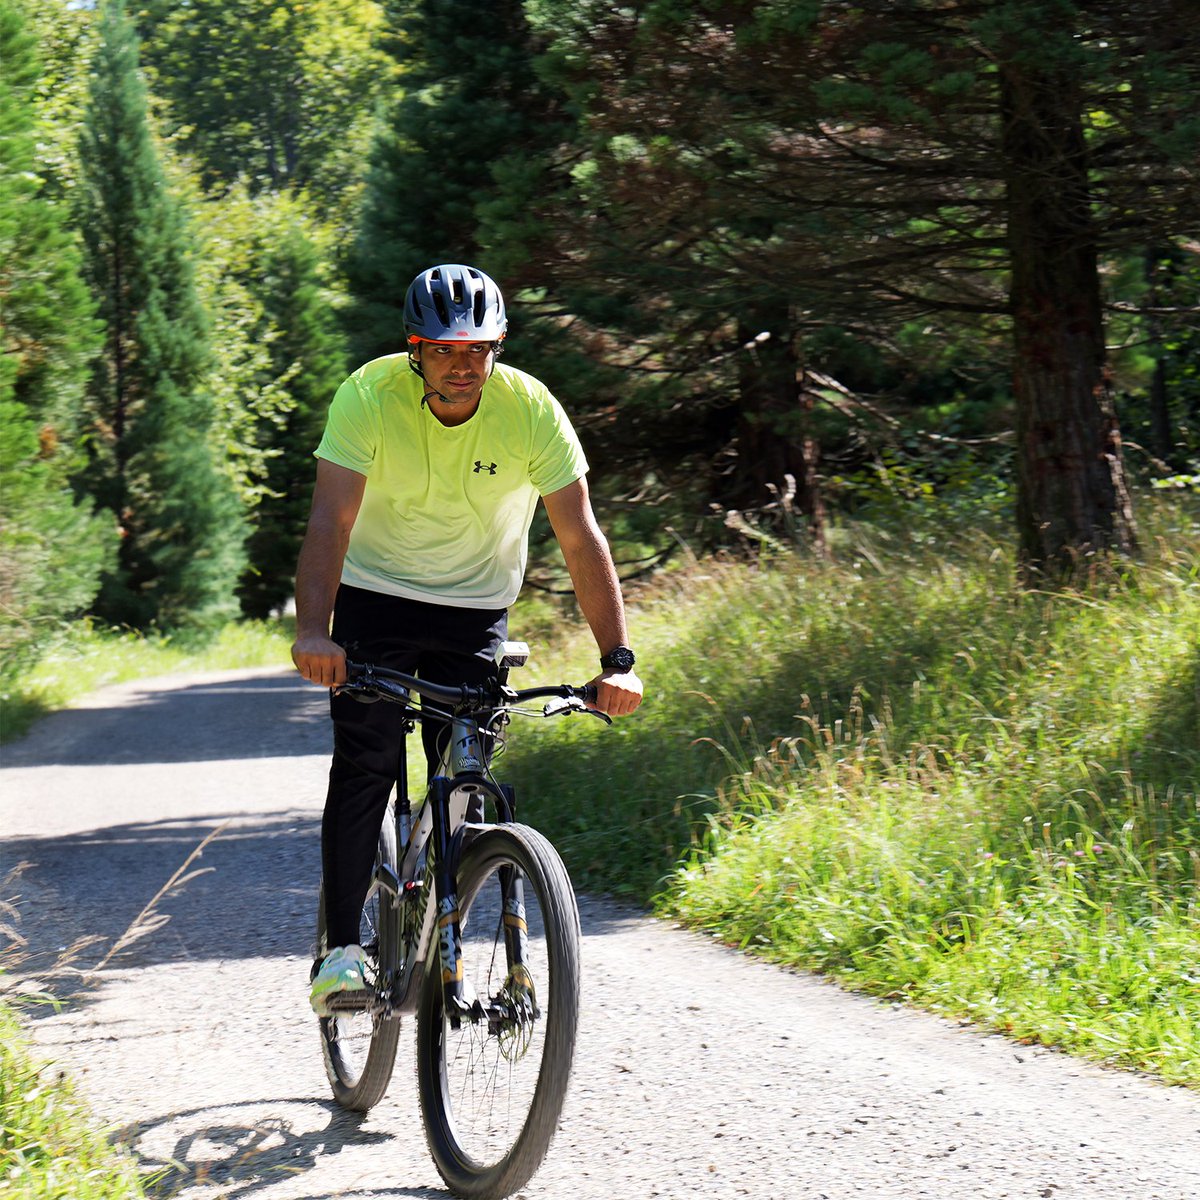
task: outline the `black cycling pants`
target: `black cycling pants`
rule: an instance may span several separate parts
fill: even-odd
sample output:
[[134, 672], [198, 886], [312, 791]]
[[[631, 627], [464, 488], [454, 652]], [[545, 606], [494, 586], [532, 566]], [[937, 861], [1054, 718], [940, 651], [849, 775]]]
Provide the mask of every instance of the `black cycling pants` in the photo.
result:
[[[322, 824], [322, 866], [329, 947], [358, 943], [362, 907], [370, 884], [379, 833], [388, 799], [401, 769], [402, 709], [385, 701], [365, 704], [346, 696], [331, 696], [331, 714], [334, 725], [334, 751]], [[507, 631], [506, 609], [479, 610], [427, 603], [341, 585], [335, 602], [332, 636], [350, 658], [415, 674], [429, 681], [448, 684], [480, 683], [496, 675], [494, 656]], [[449, 726], [423, 722], [422, 737], [430, 773], [436, 768]]]

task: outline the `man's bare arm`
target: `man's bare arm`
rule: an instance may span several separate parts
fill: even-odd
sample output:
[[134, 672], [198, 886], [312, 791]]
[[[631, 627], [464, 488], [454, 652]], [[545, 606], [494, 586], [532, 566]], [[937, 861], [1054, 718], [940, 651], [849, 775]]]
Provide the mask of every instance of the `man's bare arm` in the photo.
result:
[[366, 481], [365, 476], [322, 459], [318, 463], [311, 512], [297, 567], [296, 586], [297, 634], [292, 649], [293, 662], [304, 678], [323, 687], [337, 686], [345, 681], [345, 653], [330, 637], [330, 621], [351, 531], [360, 508]]
[[[548, 516], [563, 553], [578, 602], [602, 655], [627, 642], [625, 614], [618, 576], [608, 544], [594, 516], [585, 479], [581, 479], [543, 498]], [[642, 700], [642, 683], [633, 672], [604, 671], [595, 678], [598, 694], [596, 708], [615, 716], [633, 712]]]

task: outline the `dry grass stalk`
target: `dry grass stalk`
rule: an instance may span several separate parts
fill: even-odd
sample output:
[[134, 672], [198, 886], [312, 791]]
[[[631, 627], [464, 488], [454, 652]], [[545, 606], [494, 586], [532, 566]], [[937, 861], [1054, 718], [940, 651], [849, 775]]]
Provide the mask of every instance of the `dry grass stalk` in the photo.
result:
[[169, 914], [157, 913], [157, 906], [168, 894], [184, 886], [193, 879], [214, 869], [210, 867], [188, 870], [203, 853], [207, 846], [227, 828], [230, 822], [225, 821], [206, 836], [146, 905], [126, 930], [115, 942], [99, 963], [83, 976], [85, 982], [91, 980], [103, 970], [116, 955], [137, 941], [162, 928], [170, 919]]

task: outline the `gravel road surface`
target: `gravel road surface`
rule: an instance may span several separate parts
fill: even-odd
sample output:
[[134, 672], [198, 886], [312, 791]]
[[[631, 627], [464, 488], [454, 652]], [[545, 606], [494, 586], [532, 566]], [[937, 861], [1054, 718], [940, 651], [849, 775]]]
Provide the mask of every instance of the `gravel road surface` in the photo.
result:
[[[93, 979], [57, 982], [66, 1004], [30, 1017], [41, 1052], [71, 1076], [106, 1127], [165, 1175], [153, 1194], [193, 1200], [393, 1200], [446, 1196], [423, 1144], [407, 1033], [389, 1097], [366, 1117], [340, 1111], [330, 1098], [306, 993], [328, 739], [324, 695], [288, 673], [259, 670], [165, 679], [108, 689], [38, 725], [29, 737], [3, 751], [0, 791], [3, 870], [28, 864], [4, 896], [18, 895], [29, 956], [21, 972], [32, 979], [79, 937], [97, 938], [76, 961], [93, 968], [203, 839], [219, 829], [194, 866], [205, 870], [156, 906], [166, 923], [118, 954]], [[763, 1200], [878, 1198], [1112, 1200], [1196, 1200], [1200, 1195], [1200, 1096], [842, 992], [821, 980], [780, 970], [598, 898], [583, 898], [584, 1006], [575, 1075], [560, 1131], [544, 1167], [522, 1194], [530, 1200], [621, 1200], [754, 1197]]]

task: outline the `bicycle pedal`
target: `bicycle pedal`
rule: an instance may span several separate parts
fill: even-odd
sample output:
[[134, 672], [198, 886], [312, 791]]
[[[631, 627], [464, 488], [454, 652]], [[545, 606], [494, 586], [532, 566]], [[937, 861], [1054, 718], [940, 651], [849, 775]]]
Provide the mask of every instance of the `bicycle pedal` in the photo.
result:
[[359, 1013], [367, 1010], [370, 1006], [372, 999], [372, 993], [366, 989], [357, 989], [332, 993], [326, 998], [325, 1007], [330, 1016], [340, 1013]]

